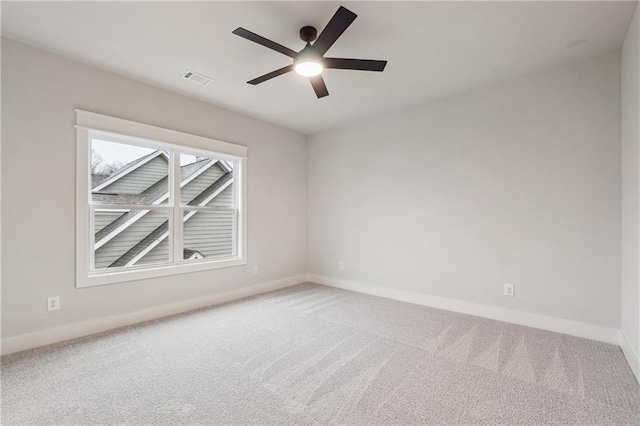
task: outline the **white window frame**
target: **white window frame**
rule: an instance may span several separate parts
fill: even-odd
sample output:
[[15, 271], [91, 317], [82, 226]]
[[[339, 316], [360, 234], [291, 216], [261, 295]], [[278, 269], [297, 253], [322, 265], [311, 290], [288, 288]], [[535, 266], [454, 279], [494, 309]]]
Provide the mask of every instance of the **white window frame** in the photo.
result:
[[[139, 280], [178, 274], [238, 266], [247, 264], [247, 170], [248, 148], [244, 146], [90, 112], [76, 109], [76, 287], [80, 288]], [[235, 239], [234, 256], [221, 259], [203, 259], [186, 261], [182, 259], [182, 212], [190, 209], [180, 205], [180, 179], [170, 179], [170, 199], [169, 208], [178, 213], [169, 215], [171, 234], [180, 243], [174, 244], [170, 239], [170, 245], [173, 249], [169, 256], [172, 263], [131, 267], [114, 270], [91, 270], [91, 260], [94, 253], [94, 236], [91, 217], [91, 209], [99, 209], [99, 205], [91, 205], [90, 194], [91, 187], [90, 158], [90, 141], [93, 134], [108, 135], [111, 140], [119, 139], [132, 142], [137, 145], [142, 145], [146, 142], [169, 151], [213, 157], [217, 159], [232, 161], [234, 165], [234, 208], [237, 212], [236, 220], [237, 234]], [[180, 176], [180, 161], [171, 161], [169, 167], [171, 168], [170, 175]], [[125, 209], [155, 209], [147, 205], [121, 205]], [[163, 211], [168, 207], [157, 207]], [[177, 154], [170, 157], [175, 159]]]

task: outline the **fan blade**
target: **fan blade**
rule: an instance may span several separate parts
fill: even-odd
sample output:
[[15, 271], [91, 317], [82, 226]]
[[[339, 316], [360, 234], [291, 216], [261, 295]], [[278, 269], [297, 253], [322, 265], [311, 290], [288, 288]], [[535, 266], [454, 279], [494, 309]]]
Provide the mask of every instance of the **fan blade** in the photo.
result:
[[237, 35], [251, 41], [276, 51], [292, 58], [294, 58], [297, 56], [297, 52], [293, 51], [293, 50], [265, 38], [243, 28], [240, 27], [233, 31], [233, 34]]
[[247, 82], [249, 84], [256, 85], [278, 76], [284, 74], [293, 70], [295, 66], [291, 65], [290, 65], [261, 76]]
[[383, 71], [388, 61], [377, 60], [357, 59], [333, 58], [324, 58], [323, 60], [324, 68], [343, 69], [353, 70], [374, 71], [382, 72]]
[[321, 75], [319, 75], [314, 77], [310, 77], [309, 80], [317, 96], [317, 98], [321, 98], [329, 95], [327, 88], [323, 79]]
[[357, 16], [356, 14], [341, 6], [340, 7], [331, 19], [330, 21], [319, 36], [313, 45], [315, 51], [322, 55], [330, 48], [341, 35], [351, 24], [355, 20]]

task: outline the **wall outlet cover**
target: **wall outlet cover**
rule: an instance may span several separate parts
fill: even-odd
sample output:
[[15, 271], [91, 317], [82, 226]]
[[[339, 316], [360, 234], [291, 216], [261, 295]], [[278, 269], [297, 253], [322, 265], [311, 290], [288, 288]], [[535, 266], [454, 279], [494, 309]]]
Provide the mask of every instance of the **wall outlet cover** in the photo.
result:
[[47, 311], [52, 311], [59, 310], [60, 308], [60, 297], [58, 296], [54, 296], [56, 297], [51, 297], [47, 298]]
[[514, 297], [515, 295], [515, 285], [506, 283], [504, 286], [504, 294], [505, 296]]

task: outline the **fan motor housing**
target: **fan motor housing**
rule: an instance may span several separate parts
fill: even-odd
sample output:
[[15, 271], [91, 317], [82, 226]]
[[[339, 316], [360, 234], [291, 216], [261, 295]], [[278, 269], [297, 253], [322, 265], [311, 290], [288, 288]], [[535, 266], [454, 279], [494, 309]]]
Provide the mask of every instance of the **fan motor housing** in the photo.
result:
[[305, 42], [309, 43], [313, 41], [317, 38], [317, 31], [315, 27], [311, 26], [305, 26], [300, 29], [300, 38]]

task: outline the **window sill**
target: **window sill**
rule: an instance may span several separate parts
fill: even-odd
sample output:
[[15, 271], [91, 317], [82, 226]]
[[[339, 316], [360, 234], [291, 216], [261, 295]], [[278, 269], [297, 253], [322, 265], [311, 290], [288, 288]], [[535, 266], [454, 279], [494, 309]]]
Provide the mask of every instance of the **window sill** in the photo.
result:
[[246, 259], [238, 258], [231, 258], [231, 259], [204, 261], [197, 261], [190, 263], [175, 264], [163, 266], [159, 266], [148, 269], [122, 270], [115, 272], [104, 272], [91, 274], [77, 277], [76, 284], [76, 288], [82, 288], [133, 281], [161, 277], [200, 271], [212, 270], [244, 265], [248, 264]]

